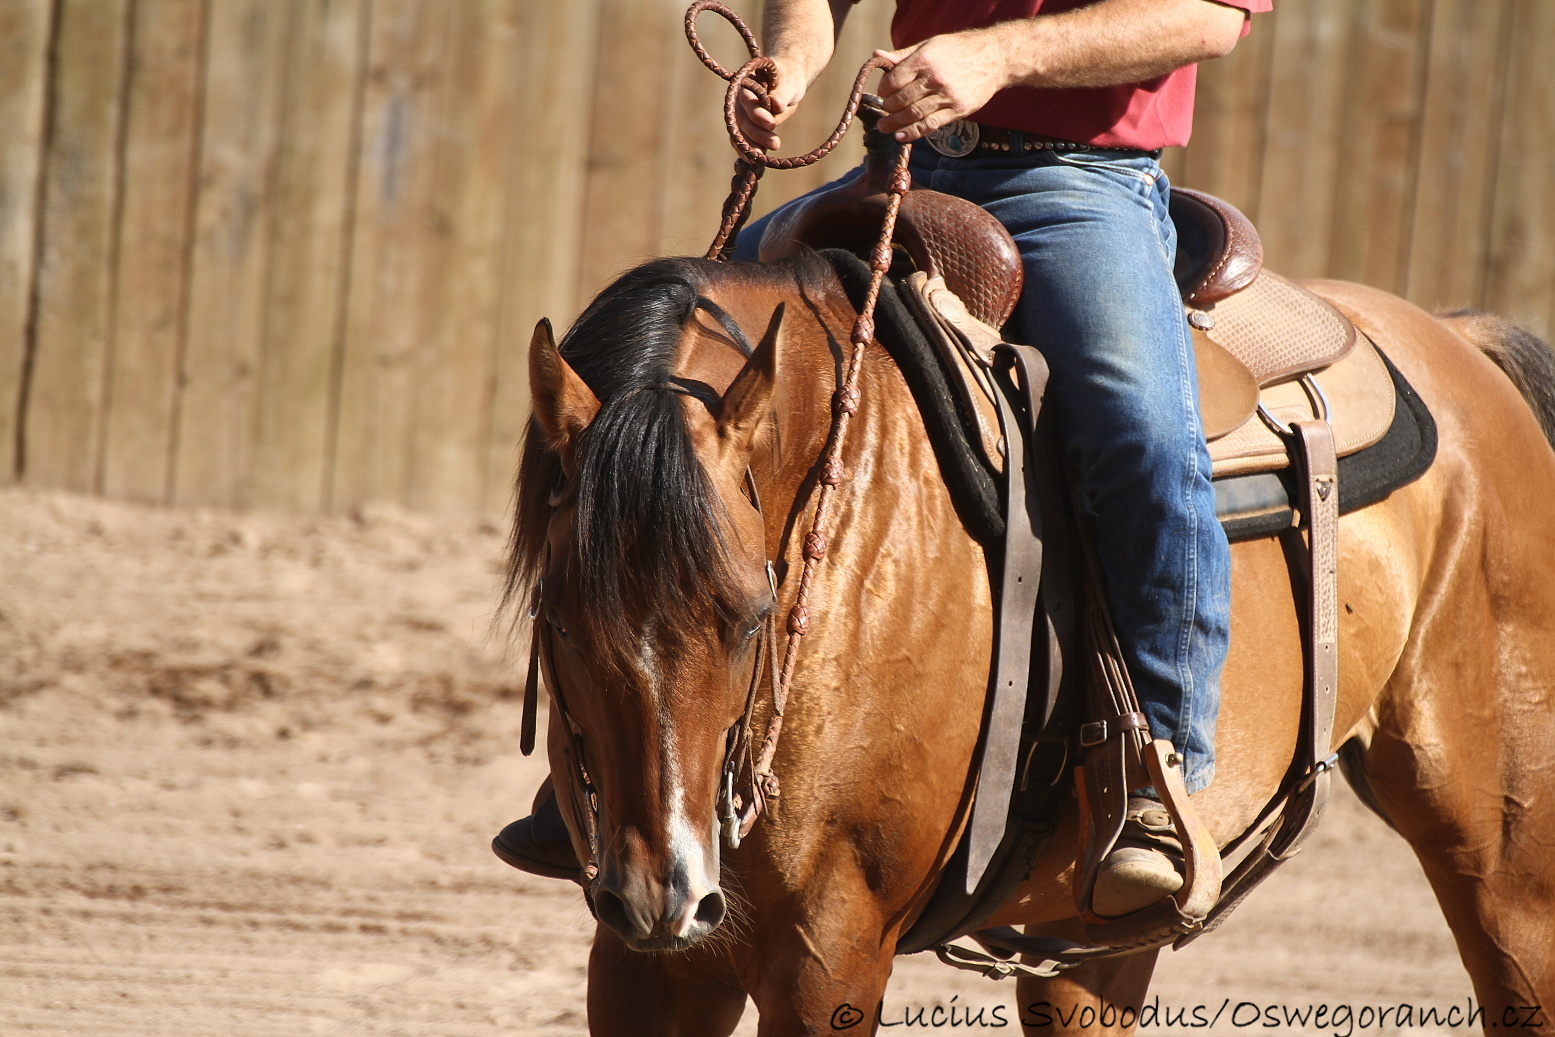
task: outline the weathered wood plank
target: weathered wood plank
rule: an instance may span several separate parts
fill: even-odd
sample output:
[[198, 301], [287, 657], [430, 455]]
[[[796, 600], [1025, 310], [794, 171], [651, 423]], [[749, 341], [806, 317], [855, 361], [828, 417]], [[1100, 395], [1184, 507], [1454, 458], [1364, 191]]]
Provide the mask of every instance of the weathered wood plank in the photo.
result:
[[1519, 320], [1547, 339], [1555, 329], [1555, 62], [1552, 58], [1551, 41], [1555, 39], [1555, 5], [1543, 0], [1514, 0], [1512, 32], [1501, 131], [1501, 140], [1485, 298], [1487, 307]]
[[1282, 0], [1273, 13], [1274, 52], [1258, 224], [1270, 267], [1297, 277], [1318, 277], [1328, 272], [1336, 190], [1334, 184], [1340, 160], [1340, 128], [1346, 103], [1349, 63], [1349, 40], [1355, 20], [1355, 0]]
[[1499, 144], [1501, 91], [1506, 75], [1505, 48], [1509, 43], [1511, 5], [1505, 0], [1435, 0], [1415, 197], [1410, 234], [1407, 297], [1429, 308], [1477, 305], [1490, 236], [1488, 216], [1493, 195], [1496, 158]]
[[1379, 0], [1359, 6], [1350, 66], [1355, 72], [1347, 96], [1333, 225], [1333, 241], [1328, 268], [1333, 275], [1398, 292], [1405, 290], [1409, 222], [1412, 218], [1429, 25], [1427, 0]]
[[96, 488], [106, 361], [109, 354], [120, 150], [121, 102], [127, 56], [129, 4], [124, 0], [66, 0], [60, 8], [48, 146], [43, 189], [42, 246], [37, 277], [31, 380], [27, 388], [22, 465], [27, 482], [88, 492]]
[[104, 425], [101, 491], [112, 496], [150, 503], [165, 503], [170, 489], [170, 457], [177, 398], [192, 209], [196, 192], [195, 171], [206, 7], [202, 0], [139, 0], [134, 9], [132, 68], [127, 101], [123, 183], [108, 401]]
[[483, 512], [494, 519], [510, 507], [518, 449], [528, 417], [527, 349], [533, 324], [546, 315], [561, 331], [577, 313], [584, 189], [589, 146], [587, 134], [580, 132], [593, 108], [596, 81], [594, 60], [598, 10], [594, 4], [519, 4], [517, 74], [532, 90], [519, 131], [508, 138], [508, 167], [503, 221], [505, 232], [500, 319], [494, 341], [493, 397], [483, 492]]
[[44, 160], [45, 107], [49, 74], [49, 44], [53, 27], [53, 0], [18, 0], [0, 6], [0, 125], [4, 143], [0, 150], [0, 484], [12, 481], [16, 470], [17, 419], [21, 400], [37, 249], [39, 181]]
[[336, 441], [329, 505], [338, 509], [373, 501], [405, 502], [410, 496], [411, 472], [405, 441], [416, 429], [416, 380], [423, 375], [429, 307], [436, 303], [438, 241], [449, 229], [441, 224], [435, 198], [440, 127], [439, 82], [449, 71], [451, 5], [435, 0], [378, 0], [373, 5], [367, 53], [367, 77], [361, 117], [361, 146], [352, 237], [351, 281], [342, 354]]
[[410, 468], [404, 503], [420, 511], [447, 514], [470, 514], [480, 508], [492, 405], [493, 347], [499, 320], [503, 225], [502, 188], [507, 178], [508, 135], [527, 133], [514, 115], [527, 100], [517, 72], [518, 12], [511, 0], [470, 0], [452, 9], [447, 63], [440, 80], [435, 140], [435, 171], [430, 202], [428, 307], [418, 356], [411, 426], [401, 431], [401, 444]]
[[1269, 94], [1271, 89], [1275, 36], [1274, 26], [1265, 16], [1255, 18], [1251, 33], [1225, 58], [1203, 63], [1198, 70], [1194, 139], [1187, 150], [1181, 176], [1182, 184], [1221, 196], [1244, 211], [1253, 221], [1258, 219]]
[[317, 510], [323, 505], [335, 403], [333, 379], [344, 304], [344, 281], [348, 250], [348, 219], [356, 186], [356, 136], [368, 5], [366, 0], [299, 0], [294, 5], [297, 19], [287, 49], [277, 162], [270, 216], [270, 241], [254, 413], [252, 465], [246, 492], [253, 506], [290, 511]]
[[259, 369], [266, 314], [265, 279], [270, 260], [271, 217], [274, 213], [274, 172], [279, 146], [281, 104], [288, 67], [286, 58], [296, 7], [267, 0], [225, 0], [210, 7], [207, 75], [187, 329], [171, 498], [177, 503], [248, 507]]
[[[534, 320], [547, 313], [563, 327], [610, 275], [653, 254], [701, 252], [712, 233], [733, 161], [719, 119], [723, 85], [698, 65], [679, 35], [683, 0], [586, 0], [573, 4], [476, 0], [4, 0], [0, 11], [0, 369], [0, 482], [21, 443], [28, 480], [138, 499], [303, 510], [387, 499], [442, 514], [504, 511], [527, 407], [526, 350]], [[1546, 0], [1282, 0], [1227, 62], [1205, 65], [1195, 144], [1164, 159], [1175, 181], [1222, 192], [1258, 218], [1271, 267], [1299, 276], [1338, 275], [1404, 290], [1424, 306], [1479, 304], [1514, 315], [1547, 336], [1555, 322], [1554, 6]], [[856, 8], [830, 68], [784, 133], [790, 154], [810, 148], [830, 131], [859, 61], [886, 40], [892, 5], [879, 1]], [[859, 159], [857, 134], [823, 165], [764, 179], [756, 214], [842, 173]], [[703, 25], [725, 62], [741, 54], [734, 34], [711, 17]], [[756, 23], [758, 1], [738, 6]]]
[[[661, 31], [666, 33], [667, 84], [662, 113], [660, 152], [655, 158], [663, 167], [658, 205], [662, 213], [661, 236], [656, 252], [661, 255], [703, 255], [718, 229], [722, 202], [728, 191], [735, 154], [729, 143], [723, 120], [723, 101], [728, 84], [703, 66], [686, 43], [680, 23], [664, 17]], [[745, 57], [745, 46], [735, 31], [720, 17], [705, 14], [698, 24], [704, 43], [727, 64]]]
[[596, 72], [600, 78], [589, 126], [590, 151], [585, 199], [580, 289], [590, 297], [622, 271], [656, 255], [662, 235], [663, 214], [659, 207], [664, 171], [660, 139], [667, 108], [662, 102], [671, 81], [670, 65], [681, 57], [666, 29], [684, 12], [677, 0], [601, 0]]

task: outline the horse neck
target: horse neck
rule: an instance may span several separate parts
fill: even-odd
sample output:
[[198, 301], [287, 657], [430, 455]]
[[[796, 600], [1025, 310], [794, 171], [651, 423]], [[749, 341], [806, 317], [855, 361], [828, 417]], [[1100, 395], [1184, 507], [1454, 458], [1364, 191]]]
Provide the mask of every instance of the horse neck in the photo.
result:
[[[801, 541], [808, 530], [815, 483], [832, 428], [834, 396], [850, 355], [849, 333], [856, 314], [839, 285], [791, 275], [783, 269], [734, 269], [721, 273], [703, 292], [755, 340], [781, 304], [784, 308], [772, 407], [775, 420], [751, 456], [750, 468], [763, 502], [769, 549], [775, 553]], [[849, 473], [839, 495], [853, 513], [895, 509], [906, 487], [915, 486], [915, 507], [943, 511], [951, 520], [937, 524], [958, 551], [970, 543], [953, 514], [948, 495], [937, 475], [938, 467], [914, 402], [893, 362], [874, 346], [866, 352], [859, 383], [862, 405], [850, 422], [844, 457]], [[678, 375], [725, 393], [746, 359], [714, 323], [701, 321], [687, 337], [675, 367]]]
[[[891, 851], [924, 872], [932, 867], [961, 806], [967, 765], [978, 734], [992, 635], [986, 560], [956, 515], [914, 401], [892, 361], [876, 346], [866, 352], [859, 383], [861, 406], [850, 423], [844, 453], [846, 475], [822, 530], [829, 543], [809, 598], [812, 625], [800, 648], [780, 753], [784, 819], [771, 831], [774, 859], [799, 862], [813, 859], [812, 848], [866, 813], [869, 830], [889, 829], [901, 844]], [[846, 354], [851, 312], [825, 323], [783, 354], [770, 459], [753, 460], [765, 507], [768, 548], [779, 561], [785, 606], [803, 564], [801, 549], [813, 522], [819, 467], [831, 427], [833, 396]], [[877, 789], [888, 782], [894, 793], [889, 805], [857, 794], [840, 774]]]

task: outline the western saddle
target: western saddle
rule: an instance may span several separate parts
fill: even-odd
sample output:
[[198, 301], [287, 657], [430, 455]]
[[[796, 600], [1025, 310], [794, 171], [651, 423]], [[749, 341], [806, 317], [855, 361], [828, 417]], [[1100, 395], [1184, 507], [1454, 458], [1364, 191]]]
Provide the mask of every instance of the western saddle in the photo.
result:
[[[1200, 409], [1216, 478], [1279, 470], [1290, 464], [1284, 442], [1266, 420], [1255, 420], [1260, 410], [1283, 426], [1302, 418], [1326, 418], [1332, 423], [1339, 457], [1347, 456], [1379, 441], [1394, 420], [1395, 393], [1387, 369], [1374, 347], [1326, 300], [1263, 267], [1263, 247], [1253, 224], [1231, 204], [1202, 192], [1174, 187], [1169, 208], [1179, 236], [1175, 273], [1194, 338], [1200, 387]], [[932, 191], [914, 190], [902, 200], [895, 242], [916, 271], [908, 279], [921, 321], [930, 317], [961, 341], [965, 350], [988, 360], [1021, 293], [1023, 272], [1017, 247], [1003, 226], [976, 204]], [[766, 229], [759, 254], [764, 261], [783, 257], [801, 247], [867, 252], [878, 232], [884, 205], [883, 175], [871, 169], [851, 184], [779, 212]], [[965, 384], [965, 401], [978, 414], [987, 457], [1000, 466], [994, 406]], [[967, 371], [964, 384], [980, 381], [976, 371]]]

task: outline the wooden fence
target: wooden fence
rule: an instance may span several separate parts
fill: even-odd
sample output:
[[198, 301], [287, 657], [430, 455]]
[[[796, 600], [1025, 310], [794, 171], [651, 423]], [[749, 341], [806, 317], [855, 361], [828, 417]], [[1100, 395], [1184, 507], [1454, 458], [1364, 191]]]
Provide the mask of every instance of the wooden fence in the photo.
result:
[[[731, 164], [718, 113], [723, 84], [697, 64], [680, 35], [681, 0], [0, 0], [0, 451], [0, 478], [143, 501], [308, 511], [382, 500], [441, 514], [501, 512], [526, 409], [525, 348], [538, 316], [564, 324], [611, 275], [654, 254], [701, 252], [715, 225]], [[1555, 0], [1280, 0], [1231, 57], [1203, 69], [1196, 143], [1166, 161], [1175, 181], [1224, 194], [1260, 222], [1271, 266], [1297, 276], [1337, 275], [1398, 291], [1428, 306], [1479, 305], [1509, 313], [1547, 335], [1555, 321]], [[854, 13], [832, 68], [784, 135], [793, 148], [824, 137], [855, 67], [887, 37], [890, 3], [870, 0]], [[767, 176], [762, 210], [838, 174], [857, 160], [856, 142], [812, 170]], [[727, 61], [739, 56], [737, 38], [707, 19], [707, 34]]]

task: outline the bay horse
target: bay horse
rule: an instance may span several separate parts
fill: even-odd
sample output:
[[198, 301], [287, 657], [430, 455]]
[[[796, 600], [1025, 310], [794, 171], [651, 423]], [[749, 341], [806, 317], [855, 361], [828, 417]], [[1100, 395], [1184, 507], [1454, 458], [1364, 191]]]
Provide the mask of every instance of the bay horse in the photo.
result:
[[[729, 1034], [751, 996], [763, 1035], [873, 1030], [899, 937], [925, 903], [966, 822], [991, 655], [992, 601], [984, 552], [961, 526], [906, 383], [879, 345], [868, 347], [829, 554], [810, 599], [815, 622], [800, 654], [775, 767], [781, 792], [738, 850], [721, 849], [717, 805], [727, 734], [743, 718], [766, 623], [789, 607], [854, 310], [827, 263], [811, 254], [769, 265], [661, 259], [625, 274], [595, 299], [558, 346], [546, 321], [536, 327], [530, 357], [533, 410], [520, 468], [509, 594], [531, 600], [553, 696], [547, 747], [562, 803], [580, 751], [597, 801], [597, 869], [586, 889], [598, 922], [588, 969], [588, 1019], [593, 1034]], [[1396, 297], [1351, 283], [1309, 282], [1383, 348], [1435, 414], [1441, 445], [1425, 476], [1341, 522], [1342, 682], [1333, 745], [1351, 743], [1378, 807], [1419, 856], [1490, 1021], [1506, 1006], [1555, 1004], [1555, 766], [1555, 362], [1545, 344], [1490, 318], [1437, 318]], [[1239, 834], [1279, 785], [1297, 744], [1303, 649], [1285, 549], [1273, 538], [1234, 545], [1234, 643], [1224, 673], [1215, 783], [1193, 801], [1221, 845]], [[1079, 824], [1070, 807], [1024, 884], [990, 922], [1063, 936], [1079, 931], [1069, 887]], [[1089, 964], [1051, 980], [1021, 979], [1019, 1003], [1140, 1005], [1155, 961], [1155, 951]], [[563, 808], [576, 848], [590, 845], [579, 813]], [[771, 707], [758, 695], [755, 731]]]

